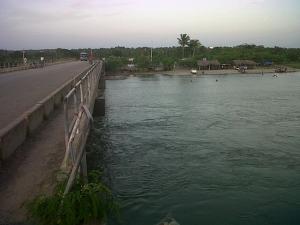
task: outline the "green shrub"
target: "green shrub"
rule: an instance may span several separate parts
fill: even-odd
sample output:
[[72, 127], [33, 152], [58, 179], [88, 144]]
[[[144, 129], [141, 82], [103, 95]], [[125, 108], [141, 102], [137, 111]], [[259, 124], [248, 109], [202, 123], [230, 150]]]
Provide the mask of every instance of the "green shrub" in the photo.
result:
[[185, 68], [196, 68], [197, 66], [197, 60], [193, 58], [185, 58], [187, 59], [183, 59], [178, 61], [178, 65]]
[[168, 57], [166, 57], [162, 59], [162, 61], [163, 67], [165, 71], [173, 70], [175, 61], [175, 59]]
[[107, 58], [105, 64], [105, 68], [107, 72], [113, 72], [120, 71], [123, 66], [126, 65], [126, 60], [120, 57], [114, 57], [112, 56]]
[[27, 204], [29, 218], [38, 224], [43, 225], [77, 225], [86, 224], [90, 222], [105, 222], [109, 216], [118, 217], [119, 213], [119, 208], [114, 199], [111, 192], [100, 180], [100, 176], [99, 172], [93, 172], [89, 174], [89, 183], [85, 185], [81, 178], [77, 178], [70, 192], [63, 197], [63, 193], [65, 188], [65, 182], [58, 185], [53, 195], [51, 196], [39, 196]]
[[136, 63], [139, 69], [146, 69], [150, 68], [152, 64], [151, 63], [150, 58], [145, 56], [141, 56], [136, 58]]

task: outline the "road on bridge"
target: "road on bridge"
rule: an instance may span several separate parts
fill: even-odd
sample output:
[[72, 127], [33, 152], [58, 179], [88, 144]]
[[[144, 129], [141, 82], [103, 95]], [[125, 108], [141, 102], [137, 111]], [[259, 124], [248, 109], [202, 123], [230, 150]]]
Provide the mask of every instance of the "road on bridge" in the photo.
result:
[[82, 72], [90, 66], [87, 62], [75, 61], [77, 62], [71, 62], [49, 66], [43, 68], [26, 70], [0, 74], [0, 129], [2, 129], [19, 116], [21, 115], [58, 88], [66, 82]]

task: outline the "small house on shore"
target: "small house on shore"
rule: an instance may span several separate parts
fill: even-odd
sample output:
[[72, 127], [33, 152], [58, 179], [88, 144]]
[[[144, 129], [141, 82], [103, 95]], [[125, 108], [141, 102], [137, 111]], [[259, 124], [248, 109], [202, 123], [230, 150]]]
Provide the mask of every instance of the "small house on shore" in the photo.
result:
[[248, 68], [246, 69], [254, 69], [257, 65], [257, 63], [251, 60], [233, 60], [233, 65], [235, 68], [246, 67]]
[[232, 69], [232, 64], [221, 64], [221, 69]]
[[221, 64], [220, 64], [218, 60], [200, 60], [197, 62], [199, 70], [216, 70], [220, 69]]
[[273, 65], [273, 61], [271, 60], [266, 60], [262, 62], [262, 66], [266, 66], [269, 67]]
[[123, 66], [122, 65], [121, 71], [124, 72], [133, 72], [137, 70], [137, 67], [135, 63], [133, 62], [135, 61], [134, 58], [128, 58], [127, 64]]

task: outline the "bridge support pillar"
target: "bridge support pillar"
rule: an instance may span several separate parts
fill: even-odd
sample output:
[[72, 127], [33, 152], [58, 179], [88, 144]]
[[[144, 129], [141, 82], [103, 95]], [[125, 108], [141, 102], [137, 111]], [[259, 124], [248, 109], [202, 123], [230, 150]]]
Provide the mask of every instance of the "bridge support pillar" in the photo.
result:
[[103, 75], [100, 77], [100, 78], [98, 86], [98, 90], [99, 89], [104, 91], [106, 87], [105, 83], [105, 79]]
[[104, 93], [105, 87], [105, 79], [103, 75], [102, 75], [99, 81], [98, 88], [98, 96], [95, 100], [94, 108], [93, 112], [93, 116], [96, 117], [106, 116], [105, 115], [105, 97]]
[[101, 97], [97, 97], [95, 100], [95, 102], [93, 114], [94, 117], [98, 117], [105, 116], [105, 100], [104, 96], [99, 96]]

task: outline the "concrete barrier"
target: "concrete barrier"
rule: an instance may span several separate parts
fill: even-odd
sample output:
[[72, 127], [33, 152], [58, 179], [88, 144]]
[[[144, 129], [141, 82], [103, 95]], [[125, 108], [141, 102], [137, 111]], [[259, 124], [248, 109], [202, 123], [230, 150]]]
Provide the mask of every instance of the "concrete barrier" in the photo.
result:
[[[0, 74], [2, 73], [6, 73], [18, 71], [32, 69], [42, 68], [41, 67], [39, 64], [32, 65], [28, 64], [27, 65], [23, 65], [15, 67], [0, 68]], [[70, 62], [76, 61], [76, 59], [70, 59], [66, 60], [58, 61], [56, 62], [46, 63], [45, 66], [48, 66], [60, 64]]]
[[39, 126], [43, 121], [44, 119], [44, 109], [42, 104], [36, 104], [35, 106], [25, 113], [25, 117], [27, 121], [27, 134], [30, 135], [34, 133], [34, 132]]
[[64, 96], [66, 96], [61, 92], [63, 91], [59, 91], [59, 92], [54, 93], [53, 97], [54, 103], [54, 107], [55, 109], [59, 107], [63, 101]]
[[9, 158], [22, 143], [26, 140], [27, 136], [33, 134], [44, 121], [46, 119], [48, 119], [52, 112], [62, 104], [64, 96], [70, 91], [79, 79], [83, 76], [85, 72], [79, 74], [75, 78], [71, 79], [57, 89], [35, 105], [21, 116], [4, 128], [0, 130], [0, 162]]
[[14, 67], [2, 68], [0, 69], [0, 73], [6, 73], [13, 72], [21, 70], [25, 70], [30, 69], [30, 66], [28, 65], [24, 65], [22, 66]]
[[23, 114], [22, 116], [18, 118], [3, 129], [0, 130], [0, 137], [1, 141], [0, 142], [0, 153], [1, 155], [0, 159], [3, 160], [7, 159], [8, 157], [12, 155], [17, 148], [24, 142], [27, 136], [27, 128], [28, 126], [26, 117]]
[[44, 119], [48, 119], [50, 115], [54, 110], [55, 104], [55, 100], [54, 96], [51, 95], [47, 97], [38, 103], [38, 104], [42, 106], [43, 110], [43, 117]]

